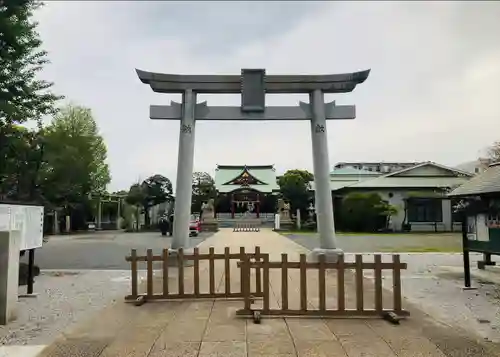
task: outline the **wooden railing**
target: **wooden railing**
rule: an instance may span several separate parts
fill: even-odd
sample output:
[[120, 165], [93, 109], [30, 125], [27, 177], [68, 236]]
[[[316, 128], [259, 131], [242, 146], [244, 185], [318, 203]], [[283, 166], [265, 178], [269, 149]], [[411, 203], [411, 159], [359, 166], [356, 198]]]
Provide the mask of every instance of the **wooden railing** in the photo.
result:
[[[244, 279], [240, 275], [240, 291], [231, 291], [231, 261], [235, 261], [233, 265], [236, 271], [236, 261], [248, 261], [252, 260], [259, 261], [261, 256], [260, 247], [256, 247], [254, 253], [247, 253], [244, 247], [241, 247], [239, 253], [230, 253], [230, 249], [226, 247], [223, 253], [216, 253], [214, 248], [210, 247], [208, 253], [200, 253], [198, 248], [194, 248], [193, 253], [187, 254], [180, 248], [175, 256], [169, 256], [168, 250], [164, 249], [161, 255], [153, 255], [152, 249], [148, 249], [146, 256], [138, 256], [135, 249], [131, 250], [131, 255], [126, 257], [126, 261], [131, 263], [131, 294], [125, 297], [125, 301], [134, 301], [142, 303], [149, 300], [192, 299], [215, 298], [243, 298], [243, 281], [249, 282], [251, 278]], [[146, 293], [139, 293], [138, 263], [146, 262]], [[261, 274], [260, 269], [256, 269], [252, 297], [262, 297]], [[161, 285], [158, 289], [154, 289], [153, 262], [161, 262]], [[223, 273], [217, 276], [224, 276], [224, 291], [219, 291], [216, 279], [216, 262], [223, 262]], [[206, 271], [208, 272], [208, 291], [202, 291], [200, 281], [204, 277], [200, 274]], [[169, 285], [169, 278], [176, 277], [169, 271], [174, 267], [177, 272], [177, 284], [176, 291]], [[193, 286], [190, 291], [186, 291], [186, 282]], [[185, 280], [187, 273], [192, 274], [192, 279]], [[192, 267], [185, 266], [187, 261], [192, 263]], [[243, 274], [242, 269], [238, 273]]]
[[[319, 262], [307, 262], [305, 254], [300, 255], [300, 262], [289, 262], [287, 254], [282, 254], [281, 262], [269, 262], [269, 254], [261, 254], [261, 261], [252, 261], [247, 258], [238, 263], [242, 271], [244, 298], [244, 308], [237, 311], [237, 315], [253, 315], [257, 312], [263, 315], [298, 315], [343, 317], [356, 316], [374, 316], [383, 315], [390, 312], [400, 316], [409, 316], [408, 311], [403, 310], [402, 303], [401, 278], [401, 269], [406, 269], [406, 263], [401, 263], [399, 255], [392, 255], [392, 262], [382, 262], [382, 255], [374, 255], [374, 262], [363, 262], [363, 255], [355, 255], [355, 262], [345, 262], [342, 255], [336, 263], [327, 263], [324, 255], [319, 255]], [[254, 302], [253, 295], [250, 289], [250, 269], [262, 270], [263, 281], [262, 302], [262, 308], [251, 308]], [[270, 286], [270, 273], [271, 269], [279, 269], [281, 278], [281, 298], [276, 302], [279, 307], [271, 307]], [[382, 270], [392, 270], [393, 287], [392, 292], [392, 308], [384, 308], [383, 301]], [[297, 309], [289, 306], [289, 288], [290, 270], [299, 269], [299, 282], [298, 286], [299, 302]], [[366, 308], [365, 303], [365, 287], [363, 270], [374, 270], [374, 291], [373, 302], [374, 308]], [[307, 270], [317, 270], [317, 291], [318, 305], [312, 309], [308, 298], [308, 285]], [[326, 304], [332, 299], [327, 294], [327, 277], [328, 270], [333, 270], [336, 274], [336, 297], [336, 304]], [[355, 297], [355, 308], [346, 308], [346, 287], [354, 277]]]
[[260, 232], [261, 221], [258, 219], [243, 219], [235, 221], [235, 224], [233, 228], [233, 232]]

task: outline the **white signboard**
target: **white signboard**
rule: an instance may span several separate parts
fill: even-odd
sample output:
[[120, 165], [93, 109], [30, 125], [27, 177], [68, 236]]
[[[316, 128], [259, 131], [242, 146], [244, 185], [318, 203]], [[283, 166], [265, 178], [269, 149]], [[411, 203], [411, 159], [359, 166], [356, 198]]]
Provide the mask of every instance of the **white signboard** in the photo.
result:
[[0, 231], [8, 231], [19, 230], [21, 233], [21, 237], [20, 250], [32, 249], [41, 247], [43, 243], [43, 231], [44, 207], [39, 206], [4, 204], [0, 204]]

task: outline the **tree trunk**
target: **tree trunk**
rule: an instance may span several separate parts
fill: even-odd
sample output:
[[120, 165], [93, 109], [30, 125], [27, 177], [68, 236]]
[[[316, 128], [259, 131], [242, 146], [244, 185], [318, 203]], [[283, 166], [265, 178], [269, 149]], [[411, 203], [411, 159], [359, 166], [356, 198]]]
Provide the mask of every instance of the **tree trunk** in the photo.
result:
[[145, 222], [145, 226], [146, 228], [150, 228], [150, 222], [149, 207], [145, 206], [144, 208]]

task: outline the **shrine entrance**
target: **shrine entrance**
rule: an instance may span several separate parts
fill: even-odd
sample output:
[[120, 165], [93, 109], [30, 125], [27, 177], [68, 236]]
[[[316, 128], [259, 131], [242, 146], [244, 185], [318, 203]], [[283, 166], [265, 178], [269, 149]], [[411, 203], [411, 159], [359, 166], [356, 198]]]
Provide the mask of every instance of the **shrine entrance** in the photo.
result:
[[[310, 121], [313, 158], [316, 209], [320, 242], [320, 246], [313, 251], [313, 255], [324, 254], [337, 257], [343, 253], [336, 246], [330, 179], [330, 168], [326, 120], [355, 119], [355, 106], [337, 106], [335, 102], [325, 103], [324, 93], [342, 93], [351, 92], [368, 78], [369, 70], [350, 73], [327, 75], [267, 75], [265, 69], [242, 69], [241, 75], [179, 75], [149, 72], [136, 70], [139, 78], [142, 82], [149, 85], [153, 91], [160, 93], [182, 93], [182, 103], [172, 102], [169, 106], [159, 105], [150, 106], [150, 118], [164, 120], [180, 120], [179, 146], [176, 188], [176, 198], [173, 239], [171, 247], [174, 252], [181, 248], [190, 248], [189, 233], [189, 225], [192, 189], [192, 181], [194, 158], [195, 130], [197, 120], [244, 120], [248, 121], [305, 120]], [[197, 93], [222, 94], [241, 93], [241, 103], [240, 107], [208, 106], [206, 102], [197, 103], [196, 99]], [[298, 106], [284, 106], [266, 107], [265, 102], [266, 94], [290, 94], [293, 93], [309, 93], [310, 103], [300, 102]], [[254, 200], [235, 200], [235, 202], [253, 202]]]
[[252, 190], [244, 189], [236, 191], [231, 194], [231, 210], [232, 218], [234, 218], [236, 213], [248, 213], [255, 214], [256, 218], [260, 217], [260, 193]]

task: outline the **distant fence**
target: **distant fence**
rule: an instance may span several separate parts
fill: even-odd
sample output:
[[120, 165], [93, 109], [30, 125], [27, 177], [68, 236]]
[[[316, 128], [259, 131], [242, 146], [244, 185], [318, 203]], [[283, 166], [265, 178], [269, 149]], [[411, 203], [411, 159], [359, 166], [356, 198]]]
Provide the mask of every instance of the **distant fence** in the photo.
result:
[[[210, 246], [208, 254], [200, 253], [198, 248], [194, 248], [193, 254], [185, 254], [182, 248], [175, 257], [169, 256], [168, 250], [164, 249], [161, 255], [153, 255], [152, 249], [148, 249], [146, 256], [138, 256], [137, 251], [133, 249], [130, 256], [126, 257], [126, 261], [130, 262], [131, 270], [131, 294], [125, 297], [126, 301], [134, 301], [140, 298], [144, 300], [192, 299], [215, 298], [243, 298], [243, 281], [248, 282], [249, 278], [245, 280], [240, 276], [240, 290], [236, 291], [231, 291], [231, 261], [248, 261], [252, 260], [259, 261], [261, 256], [260, 247], [255, 247], [254, 253], [246, 252], [244, 247], [240, 247], [239, 253], [230, 253], [229, 247], [225, 247], [224, 253], [216, 253], [214, 248]], [[146, 262], [146, 293], [139, 294], [138, 269], [138, 264]], [[224, 288], [222, 292], [218, 291], [216, 284], [216, 262], [224, 262]], [[191, 291], [186, 291], [185, 282], [185, 262], [192, 262], [193, 266], [192, 274], [194, 283]], [[162, 276], [160, 289], [154, 289], [153, 262], [162, 262]], [[256, 269], [254, 289], [251, 296], [258, 297], [262, 296], [261, 275], [260, 269]], [[208, 262], [208, 291], [201, 291], [200, 275], [205, 269], [200, 266]], [[177, 291], [173, 291], [169, 285], [169, 278], [176, 277], [169, 272], [170, 268], [175, 268], [177, 272]]]
[[[378, 316], [388, 312], [392, 312], [399, 316], [408, 316], [409, 312], [402, 309], [401, 269], [406, 269], [407, 265], [400, 262], [400, 255], [392, 255], [392, 262], [382, 262], [381, 255], [374, 255], [374, 262], [363, 262], [363, 255], [356, 255], [354, 262], [345, 262], [343, 256], [339, 256], [338, 263], [326, 263], [324, 254], [319, 256], [319, 262], [307, 262], [305, 254], [300, 254], [300, 262], [289, 262], [287, 254], [282, 254], [280, 262], [269, 262], [269, 254], [263, 254], [260, 261], [253, 262], [246, 258], [239, 263], [242, 270], [244, 298], [244, 308], [237, 311], [237, 315], [252, 315], [257, 311], [263, 315], [293, 315], [346, 317], [355, 316]], [[250, 289], [250, 269], [262, 269], [263, 281], [262, 302], [263, 306], [259, 309], [253, 309], [251, 305], [254, 301]], [[270, 273], [271, 269], [279, 269], [281, 273], [281, 299], [279, 308], [270, 308]], [[298, 308], [289, 308], [289, 271], [293, 269], [298, 269], [300, 273], [299, 294], [300, 303]], [[308, 293], [307, 270], [316, 270], [318, 275], [318, 307], [312, 310], [308, 304]], [[374, 309], [365, 308], [365, 295], [363, 270], [374, 270], [375, 274], [374, 285]], [[384, 308], [383, 301], [382, 270], [392, 270], [393, 274], [392, 308]], [[356, 309], [346, 309], [346, 269], [349, 273], [354, 268], [354, 274], [356, 298]], [[336, 270], [337, 276], [336, 292], [337, 298], [336, 306], [327, 306], [327, 300], [331, 302], [331, 297], [327, 296], [326, 275], [328, 269]]]
[[234, 232], [260, 232], [261, 223], [260, 220], [256, 219], [243, 219], [235, 222], [233, 229]]

